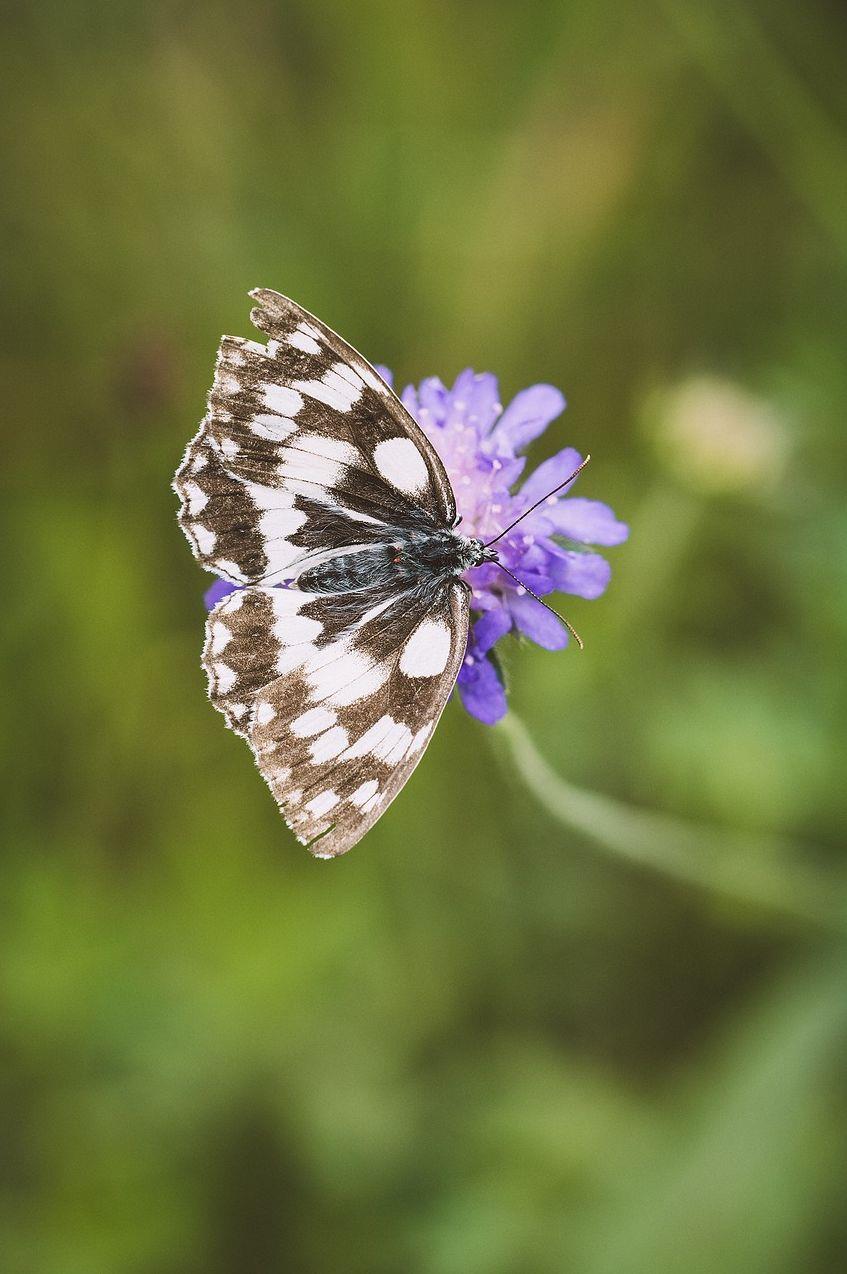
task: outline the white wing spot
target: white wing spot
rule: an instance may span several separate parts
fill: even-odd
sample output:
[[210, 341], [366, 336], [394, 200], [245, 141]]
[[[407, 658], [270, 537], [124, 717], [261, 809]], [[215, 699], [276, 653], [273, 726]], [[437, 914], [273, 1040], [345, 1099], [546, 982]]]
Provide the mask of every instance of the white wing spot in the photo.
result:
[[406, 640], [401, 653], [399, 664], [400, 669], [407, 677], [434, 677], [444, 671], [450, 655], [451, 645], [451, 633], [446, 624], [439, 620], [424, 619]]
[[270, 588], [266, 595], [270, 599], [274, 615], [278, 618], [288, 615], [298, 614], [304, 605], [314, 600], [316, 595], [299, 589], [288, 589]]
[[263, 357], [267, 357], [271, 353], [270, 346], [270, 342], [266, 345], [250, 339], [242, 339], [240, 342], [242, 348], [245, 352]]
[[283, 675], [303, 666], [317, 653], [317, 647], [307, 642], [301, 642], [294, 645], [286, 647], [279, 652], [276, 662], [276, 670], [279, 675]]
[[245, 582], [247, 577], [243, 574], [240, 567], [229, 559], [219, 558], [216, 563], [216, 567], [220, 574], [224, 574], [235, 580]]
[[250, 431], [257, 436], [273, 441], [283, 440], [296, 431], [298, 427], [294, 421], [289, 417], [268, 413], [259, 413], [249, 423]]
[[335, 487], [343, 469], [343, 465], [337, 461], [312, 453], [302, 451], [295, 447], [285, 447], [281, 453], [282, 459], [277, 468], [277, 472], [280, 477], [289, 480], [298, 480], [305, 483], [313, 483], [325, 488]]
[[377, 780], [373, 779], [365, 782], [354, 792], [348, 798], [350, 802], [359, 807], [363, 806], [379, 792], [379, 785]]
[[364, 656], [349, 651], [337, 659], [332, 657], [324, 664], [315, 662], [306, 670], [313, 697], [320, 699], [335, 694], [364, 674], [370, 671], [371, 665]]
[[201, 524], [195, 524], [192, 529], [197, 544], [201, 554], [208, 555], [213, 550], [216, 540], [216, 534], [208, 528]]
[[310, 747], [310, 755], [313, 764], [319, 764], [337, 757], [349, 745], [349, 737], [347, 731], [342, 726], [336, 726], [317, 737]]
[[320, 621], [307, 616], [295, 615], [290, 615], [278, 620], [273, 624], [273, 632], [274, 636], [283, 648], [293, 647], [305, 643], [311, 643], [323, 630], [323, 626]]
[[361, 376], [347, 363], [340, 362], [334, 365], [332, 370], [348, 382], [355, 391], [358, 397], [364, 387], [364, 382]]
[[[293, 382], [295, 388], [310, 397], [340, 412], [348, 412], [360, 396], [363, 386], [361, 379], [356, 377], [357, 384], [350, 383], [351, 370], [343, 363], [337, 363], [323, 374], [320, 380], [313, 379]], [[342, 375], [342, 370], [347, 372], [348, 376]]]
[[409, 753], [412, 754], [416, 753], [424, 748], [434, 728], [434, 722], [422, 727], [415, 735], [409, 747]]
[[312, 354], [319, 354], [321, 348], [319, 343], [305, 332], [298, 329], [286, 338], [288, 344], [304, 352]]
[[342, 440], [318, 434], [302, 434], [295, 442], [296, 449], [345, 464], [358, 464], [361, 460], [361, 455], [357, 448], [351, 444]]
[[276, 716], [276, 712], [273, 706], [267, 701], [262, 701], [259, 705], [256, 714], [256, 722], [260, 725], [264, 725], [268, 723]]
[[213, 666], [216, 682], [216, 692], [220, 694], [227, 694], [237, 680], [237, 674], [231, 667], [222, 662], [218, 661]]
[[259, 527], [263, 536], [268, 540], [283, 539], [299, 530], [308, 520], [306, 513], [294, 507], [282, 508], [277, 507], [264, 510], [259, 520]]
[[391, 672], [391, 664], [385, 663], [375, 665], [365, 673], [343, 686], [327, 698], [327, 703], [337, 707], [345, 707], [373, 694], [385, 684]]
[[383, 395], [388, 394], [388, 388], [384, 381], [374, 372], [367, 366], [363, 365], [359, 368], [358, 373], [372, 389]]
[[332, 790], [328, 790], [320, 794], [305, 805], [304, 809], [312, 814], [315, 819], [323, 815], [333, 808], [342, 799]]
[[207, 492], [203, 491], [199, 485], [191, 481], [187, 481], [183, 484], [183, 488], [187, 501], [187, 506], [188, 510], [191, 515], [196, 515], [201, 512], [208, 502], [209, 497]]
[[378, 747], [386, 735], [395, 725], [392, 717], [386, 714], [369, 727], [349, 749], [345, 759], [354, 759], [365, 756]]
[[291, 722], [290, 729], [295, 736], [302, 738], [306, 738], [317, 735], [335, 725], [338, 716], [334, 711], [322, 706], [318, 706], [307, 711]]
[[273, 384], [264, 384], [263, 389], [263, 396], [265, 403], [272, 412], [285, 417], [295, 417], [303, 405], [303, 398], [294, 388]]
[[372, 751], [374, 756], [389, 765], [396, 765], [403, 759], [412, 741], [412, 733], [408, 726], [399, 722], [394, 724], [383, 739], [373, 747]]
[[211, 627], [211, 638], [210, 649], [212, 654], [218, 654], [222, 652], [226, 646], [232, 639], [233, 634], [227, 625], [221, 621], [215, 621]]
[[265, 511], [294, 507], [295, 499], [292, 493], [279, 488], [269, 487], [248, 481], [243, 484], [246, 488], [254, 505], [260, 510]]
[[399, 437], [380, 442], [374, 449], [374, 460], [380, 473], [389, 482], [405, 493], [414, 494], [426, 490], [429, 480], [429, 475], [422, 455], [411, 439]]

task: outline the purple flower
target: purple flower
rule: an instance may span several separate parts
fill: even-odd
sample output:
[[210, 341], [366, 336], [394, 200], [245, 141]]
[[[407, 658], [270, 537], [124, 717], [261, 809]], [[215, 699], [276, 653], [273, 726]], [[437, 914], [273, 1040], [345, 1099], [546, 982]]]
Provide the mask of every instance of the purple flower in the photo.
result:
[[[539, 384], [519, 392], [504, 410], [500, 403], [496, 376], [467, 369], [459, 374], [451, 390], [434, 376], [404, 390], [401, 399], [438, 452], [451, 479], [463, 534], [489, 541], [576, 470], [583, 458], [573, 448], [564, 449], [545, 461], [519, 484], [527, 460], [520, 454], [565, 408], [564, 396], [552, 386]], [[625, 541], [629, 530], [604, 503], [568, 495], [571, 483], [543, 502], [496, 544], [501, 562], [541, 597], [556, 590], [594, 600], [603, 593], [611, 576], [607, 560], [586, 546], [612, 547]], [[504, 686], [492, 654], [495, 644], [513, 629], [548, 650], [562, 649], [568, 642], [567, 628], [494, 563], [486, 563], [467, 572], [471, 595], [472, 623], [465, 660], [458, 676], [458, 690], [466, 711], [486, 724], [495, 724], [507, 711]], [[209, 609], [237, 586], [218, 579], [204, 595]], [[379, 366], [380, 375], [391, 385], [391, 371]]]
[[[504, 410], [500, 404], [496, 376], [465, 370], [449, 390], [435, 377], [403, 390], [402, 400], [441, 456], [453, 485], [464, 534], [489, 541], [576, 470], [583, 457], [568, 447], [544, 462], [518, 486], [526, 462], [519, 452], [539, 436], [566, 406], [562, 394], [552, 386], [539, 384], [519, 392]], [[611, 569], [604, 558], [584, 546], [613, 547], [628, 538], [628, 527], [617, 520], [609, 506], [593, 500], [569, 497], [570, 484], [528, 515], [496, 545], [502, 563], [536, 593], [543, 596], [557, 589], [589, 599], [597, 598], [607, 587]], [[472, 589], [471, 606], [475, 614], [465, 660], [458, 678], [458, 690], [465, 708], [481, 721], [492, 725], [506, 713], [506, 701], [502, 681], [491, 655], [495, 643], [513, 629], [550, 651], [565, 647], [569, 636], [563, 624], [493, 563], [487, 563], [466, 573]], [[390, 382], [390, 373], [382, 367], [379, 372]]]

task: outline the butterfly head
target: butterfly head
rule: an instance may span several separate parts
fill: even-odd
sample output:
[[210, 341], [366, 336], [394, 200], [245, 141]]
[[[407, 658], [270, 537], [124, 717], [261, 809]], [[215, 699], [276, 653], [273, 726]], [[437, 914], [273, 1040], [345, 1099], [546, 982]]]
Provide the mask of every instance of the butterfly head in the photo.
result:
[[491, 561], [498, 561], [498, 554], [496, 550], [487, 546], [480, 540], [476, 538], [457, 537], [459, 541], [459, 550], [460, 572]]

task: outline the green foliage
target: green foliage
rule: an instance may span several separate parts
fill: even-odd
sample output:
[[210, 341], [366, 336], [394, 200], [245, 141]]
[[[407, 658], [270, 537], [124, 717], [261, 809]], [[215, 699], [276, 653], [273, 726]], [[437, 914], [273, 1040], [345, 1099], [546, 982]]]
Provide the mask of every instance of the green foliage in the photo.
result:
[[[846, 27], [838, 6], [663, 0], [654, 6], [544, 1], [182, 4], [44, 0], [7, 11], [0, 63], [8, 218], [0, 247], [6, 320], [0, 367], [5, 420], [5, 716], [9, 733], [0, 947], [0, 1265], [11, 1274], [261, 1274], [274, 1270], [452, 1274], [827, 1274], [844, 1266], [843, 873], [847, 516], [843, 488], [847, 408]], [[313, 863], [286, 832], [244, 749], [206, 703], [199, 664], [202, 579], [176, 526], [169, 480], [201, 410], [220, 333], [247, 333], [247, 289], [261, 283], [292, 294], [404, 381], [472, 366], [499, 372], [505, 396], [536, 380], [561, 384], [571, 404], [532, 459], [570, 442], [595, 456], [582, 493], [603, 495], [633, 527], [604, 600], [566, 606], [589, 649], [555, 655], [515, 644], [507, 668], [518, 724], [490, 733], [451, 707], [408, 791], [359, 848], [339, 863]]]

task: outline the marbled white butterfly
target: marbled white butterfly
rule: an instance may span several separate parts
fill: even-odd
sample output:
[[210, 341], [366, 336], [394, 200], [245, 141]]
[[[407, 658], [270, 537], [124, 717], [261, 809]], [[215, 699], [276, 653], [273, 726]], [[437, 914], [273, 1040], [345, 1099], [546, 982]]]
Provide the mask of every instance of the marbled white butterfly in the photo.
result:
[[410, 414], [369, 363], [328, 327], [290, 300], [268, 289], [256, 289], [251, 322], [270, 337], [266, 344], [230, 336], [222, 338], [205, 418], [185, 454], [173, 483], [182, 503], [178, 519], [201, 565], [241, 587], [220, 601], [208, 617], [203, 659], [211, 700], [233, 730], [245, 737], [288, 825], [316, 857], [331, 858], [347, 852], [375, 822], [404, 785], [425, 749], [458, 675], [467, 642], [470, 589], [461, 574], [484, 561], [497, 561], [496, 550], [457, 531], [456, 501], [444, 465]]

